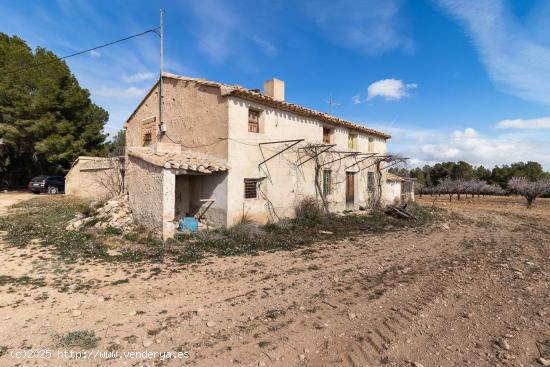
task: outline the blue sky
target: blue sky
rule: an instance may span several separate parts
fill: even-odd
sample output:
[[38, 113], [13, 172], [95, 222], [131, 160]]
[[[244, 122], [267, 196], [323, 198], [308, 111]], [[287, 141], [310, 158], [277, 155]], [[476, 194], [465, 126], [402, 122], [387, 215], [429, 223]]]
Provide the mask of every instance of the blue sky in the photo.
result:
[[[550, 23], [550, 2], [521, 0], [428, 0], [298, 1], [268, 0], [134, 1], [0, 1], [0, 31], [22, 37], [32, 47], [43, 46], [61, 56], [158, 26], [159, 6], [165, 9], [166, 71], [261, 89], [264, 80], [275, 77], [286, 81], [286, 100], [326, 112], [330, 107], [324, 102], [330, 96], [341, 105], [331, 111], [337, 116], [391, 133], [390, 150], [411, 157], [413, 165], [449, 160], [462, 160], [489, 166], [523, 160], [537, 160], [550, 170]], [[125, 120], [155, 79], [158, 72], [158, 36], [150, 34], [137, 39], [67, 60], [82, 86], [90, 90], [94, 101], [109, 111], [110, 119], [106, 131], [112, 134], [121, 128]]]

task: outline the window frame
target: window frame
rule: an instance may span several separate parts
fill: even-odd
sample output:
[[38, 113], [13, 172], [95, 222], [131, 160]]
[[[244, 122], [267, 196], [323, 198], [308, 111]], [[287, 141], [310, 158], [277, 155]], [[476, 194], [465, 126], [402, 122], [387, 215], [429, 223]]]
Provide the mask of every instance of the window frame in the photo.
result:
[[325, 197], [332, 194], [332, 170], [328, 169], [324, 169], [326, 170], [323, 170], [323, 177], [322, 175], [323, 183], [322, 181], [323, 187], [322, 185], [323, 194]]
[[[260, 119], [262, 111], [258, 109], [252, 108], [248, 108], [248, 132], [251, 133], [256, 133], [256, 134], [260, 133]], [[251, 120], [251, 114], [255, 114], [258, 116], [257, 117], [256, 121]], [[251, 126], [255, 126], [255, 129], [251, 129]], [[255, 130], [257, 131], [252, 131]]]
[[349, 134], [348, 132], [348, 149], [357, 149], [357, 146], [358, 134], [355, 134], [350, 132]]
[[[259, 197], [259, 184], [261, 180], [262, 179], [250, 178], [244, 178], [243, 183], [244, 188], [243, 193], [244, 200], [245, 199], [258, 199]], [[254, 196], [250, 196], [250, 190], [254, 190]], [[250, 186], [253, 185], [253, 187]]]
[[[331, 144], [331, 138], [333, 130], [334, 129], [332, 129], [328, 127], [323, 127], [323, 138], [322, 140], [324, 144]], [[327, 138], [329, 139], [326, 139]]]
[[375, 172], [371, 171], [367, 171], [367, 192], [371, 193], [375, 192], [375, 182], [376, 178], [375, 176]]

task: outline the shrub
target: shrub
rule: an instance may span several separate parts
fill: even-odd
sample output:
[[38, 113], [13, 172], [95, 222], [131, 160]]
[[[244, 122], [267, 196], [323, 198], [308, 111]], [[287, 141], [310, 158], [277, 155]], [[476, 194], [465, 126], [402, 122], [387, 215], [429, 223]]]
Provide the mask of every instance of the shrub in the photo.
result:
[[295, 208], [295, 212], [296, 218], [301, 219], [305, 219], [313, 221], [317, 221], [321, 219], [324, 214], [321, 208], [319, 201], [312, 197], [306, 197], [297, 203]]
[[54, 333], [53, 337], [59, 347], [79, 347], [87, 349], [91, 349], [96, 347], [98, 342], [101, 338], [96, 337], [94, 331], [88, 330], [80, 330], [68, 332], [64, 334], [60, 334]]

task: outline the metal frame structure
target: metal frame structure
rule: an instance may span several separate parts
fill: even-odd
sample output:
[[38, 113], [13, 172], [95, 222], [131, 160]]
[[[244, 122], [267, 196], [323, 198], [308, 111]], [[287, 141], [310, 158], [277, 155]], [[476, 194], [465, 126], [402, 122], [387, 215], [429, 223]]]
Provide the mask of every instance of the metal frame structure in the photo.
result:
[[321, 167], [332, 163], [340, 161], [340, 160], [355, 156], [360, 155], [362, 154], [359, 152], [341, 152], [335, 151], [334, 153], [344, 154], [345, 155], [337, 159], [324, 163], [320, 165]]
[[260, 148], [260, 150], [262, 145], [279, 144], [288, 143], [292, 143], [280, 151], [263, 160], [263, 161], [258, 164], [258, 167], [279, 155], [296, 145], [305, 140], [306, 139], [294, 139], [292, 140], [285, 140], [281, 141], [265, 142], [259, 143]]
[[370, 154], [370, 155], [355, 162], [355, 163], [344, 168], [344, 171], [366, 160], [372, 158], [372, 157], [377, 155], [379, 153], [362, 153], [361, 155], [365, 154]]
[[320, 151], [319, 152], [315, 151], [316, 154], [312, 156], [306, 160], [298, 164], [297, 167], [299, 167], [323, 153], [327, 151], [337, 145], [338, 144], [318, 144], [307, 147], [302, 147], [298, 149], [316, 148], [315, 149], [323, 147], [327, 148]]

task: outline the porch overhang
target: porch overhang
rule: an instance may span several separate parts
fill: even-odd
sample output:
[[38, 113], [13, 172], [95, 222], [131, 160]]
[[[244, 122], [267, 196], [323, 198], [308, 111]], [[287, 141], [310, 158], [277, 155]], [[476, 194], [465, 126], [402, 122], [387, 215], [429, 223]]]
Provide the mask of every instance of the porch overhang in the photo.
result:
[[179, 174], [209, 174], [222, 171], [226, 171], [230, 168], [226, 163], [218, 159], [205, 154], [191, 151], [171, 152], [166, 152], [156, 151], [148, 147], [132, 147], [128, 149], [128, 155], [142, 160], [154, 165], [168, 169], [174, 170]]

